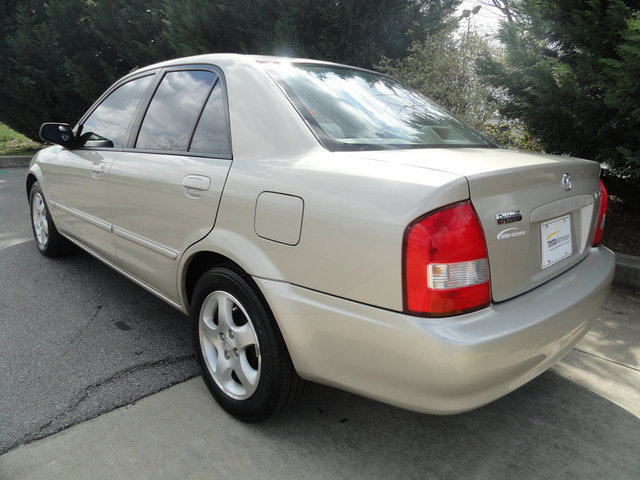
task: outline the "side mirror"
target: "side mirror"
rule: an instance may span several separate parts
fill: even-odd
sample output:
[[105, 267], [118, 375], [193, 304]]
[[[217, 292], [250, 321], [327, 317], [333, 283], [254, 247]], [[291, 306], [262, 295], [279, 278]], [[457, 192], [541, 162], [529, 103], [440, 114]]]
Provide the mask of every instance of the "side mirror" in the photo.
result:
[[71, 126], [65, 123], [43, 123], [40, 128], [39, 135], [42, 140], [46, 142], [50, 142], [56, 144], [69, 148], [73, 146], [74, 142], [74, 135]]

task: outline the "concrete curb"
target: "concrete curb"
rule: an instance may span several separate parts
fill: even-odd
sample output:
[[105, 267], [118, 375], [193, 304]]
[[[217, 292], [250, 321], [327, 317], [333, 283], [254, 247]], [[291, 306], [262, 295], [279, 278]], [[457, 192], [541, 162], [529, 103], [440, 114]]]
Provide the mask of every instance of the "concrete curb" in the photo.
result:
[[640, 287], [640, 257], [626, 254], [616, 253], [616, 268], [614, 280], [614, 285], [621, 287], [629, 288], [638, 290]]
[[[625, 288], [640, 290], [640, 257], [620, 253], [616, 253], [616, 270], [614, 280], [614, 285]], [[29, 166], [32, 155], [23, 155], [21, 156], [0, 156], [0, 168], [20, 167], [25, 168]]]
[[24, 167], [28, 167], [31, 159], [34, 155], [20, 155], [18, 156], [0, 156], [0, 168]]

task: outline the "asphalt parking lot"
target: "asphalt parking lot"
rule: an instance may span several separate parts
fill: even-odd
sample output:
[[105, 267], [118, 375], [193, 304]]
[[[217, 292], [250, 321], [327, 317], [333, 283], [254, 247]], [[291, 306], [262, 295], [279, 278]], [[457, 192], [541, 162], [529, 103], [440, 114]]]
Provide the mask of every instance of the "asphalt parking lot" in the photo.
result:
[[0, 170], [0, 454], [0, 479], [35, 478], [444, 478], [640, 478], [640, 299], [627, 290], [612, 290], [595, 328], [555, 367], [515, 392], [480, 409], [461, 415], [442, 417], [416, 414], [319, 385], [311, 385], [297, 406], [284, 415], [263, 424], [244, 425], [228, 417], [212, 401], [199, 377], [183, 382], [197, 373], [187, 318], [82, 252], [55, 261], [40, 256], [32, 242], [22, 168]]
[[25, 169], [11, 168], [0, 170], [0, 287], [0, 429], [0, 453], [23, 443], [46, 436], [61, 429], [113, 409], [198, 374], [188, 318], [83, 252], [59, 259], [48, 259], [39, 254], [33, 242], [24, 182]]

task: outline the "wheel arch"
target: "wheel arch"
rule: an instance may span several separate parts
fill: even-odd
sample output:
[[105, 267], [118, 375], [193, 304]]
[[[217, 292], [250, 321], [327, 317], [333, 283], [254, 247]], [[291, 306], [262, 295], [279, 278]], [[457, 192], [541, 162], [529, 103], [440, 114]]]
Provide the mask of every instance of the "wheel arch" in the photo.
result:
[[195, 286], [199, 278], [207, 271], [216, 267], [224, 267], [234, 271], [246, 279], [253, 287], [269, 310], [273, 311], [267, 301], [265, 296], [246, 268], [227, 256], [210, 250], [201, 250], [193, 254], [186, 260], [182, 276], [182, 296], [184, 300], [186, 310], [190, 312], [190, 307]]
[[219, 266], [229, 266], [244, 273], [244, 271], [240, 266], [224, 255], [210, 251], [199, 251], [193, 255], [187, 260], [183, 275], [182, 286], [182, 291], [186, 309], [190, 310], [193, 291], [198, 280], [206, 271]]
[[232, 259], [222, 254], [207, 250], [203, 250], [195, 253], [186, 260], [183, 270], [182, 281], [182, 295], [185, 312], [190, 315], [192, 296], [198, 279], [207, 271], [216, 267], [224, 267], [234, 271], [245, 279], [254, 289], [256, 293], [275, 321], [275, 326], [283, 339], [288, 351], [289, 347], [286, 337], [282, 332], [278, 319], [266, 296], [248, 271]]
[[253, 279], [253, 276], [283, 280], [282, 274], [266, 251], [249, 236], [239, 234], [221, 226], [217, 226], [212, 232], [202, 240], [194, 244], [185, 251], [181, 258], [178, 270], [178, 289], [181, 304], [186, 314], [190, 311], [193, 290], [197, 281], [205, 271], [218, 266], [225, 266], [248, 278], [268, 305], [264, 294]]
[[30, 195], [31, 189], [33, 185], [38, 179], [34, 173], [33, 172], [29, 172], [26, 179], [26, 192], [28, 197]]

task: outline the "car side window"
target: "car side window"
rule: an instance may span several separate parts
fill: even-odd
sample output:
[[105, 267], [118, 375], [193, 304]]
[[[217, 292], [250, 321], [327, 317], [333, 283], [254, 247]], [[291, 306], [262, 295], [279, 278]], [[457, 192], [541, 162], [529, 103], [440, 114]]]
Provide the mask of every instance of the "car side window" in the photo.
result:
[[221, 81], [219, 79], [215, 84], [203, 111], [193, 136], [189, 150], [193, 152], [203, 152], [221, 155], [229, 155], [231, 151], [229, 139], [229, 132], [223, 93]]
[[80, 146], [93, 147], [119, 148], [123, 147], [129, 126], [138, 105], [153, 76], [149, 75], [132, 80], [122, 85], [112, 92], [90, 115], [83, 124], [82, 133], [80, 137]]
[[152, 99], [142, 123], [136, 144], [136, 148], [146, 149], [180, 151], [187, 151], [192, 135], [202, 111], [204, 103], [217, 79], [217, 75], [210, 71], [192, 70], [194, 71], [171, 71], [164, 76]]

